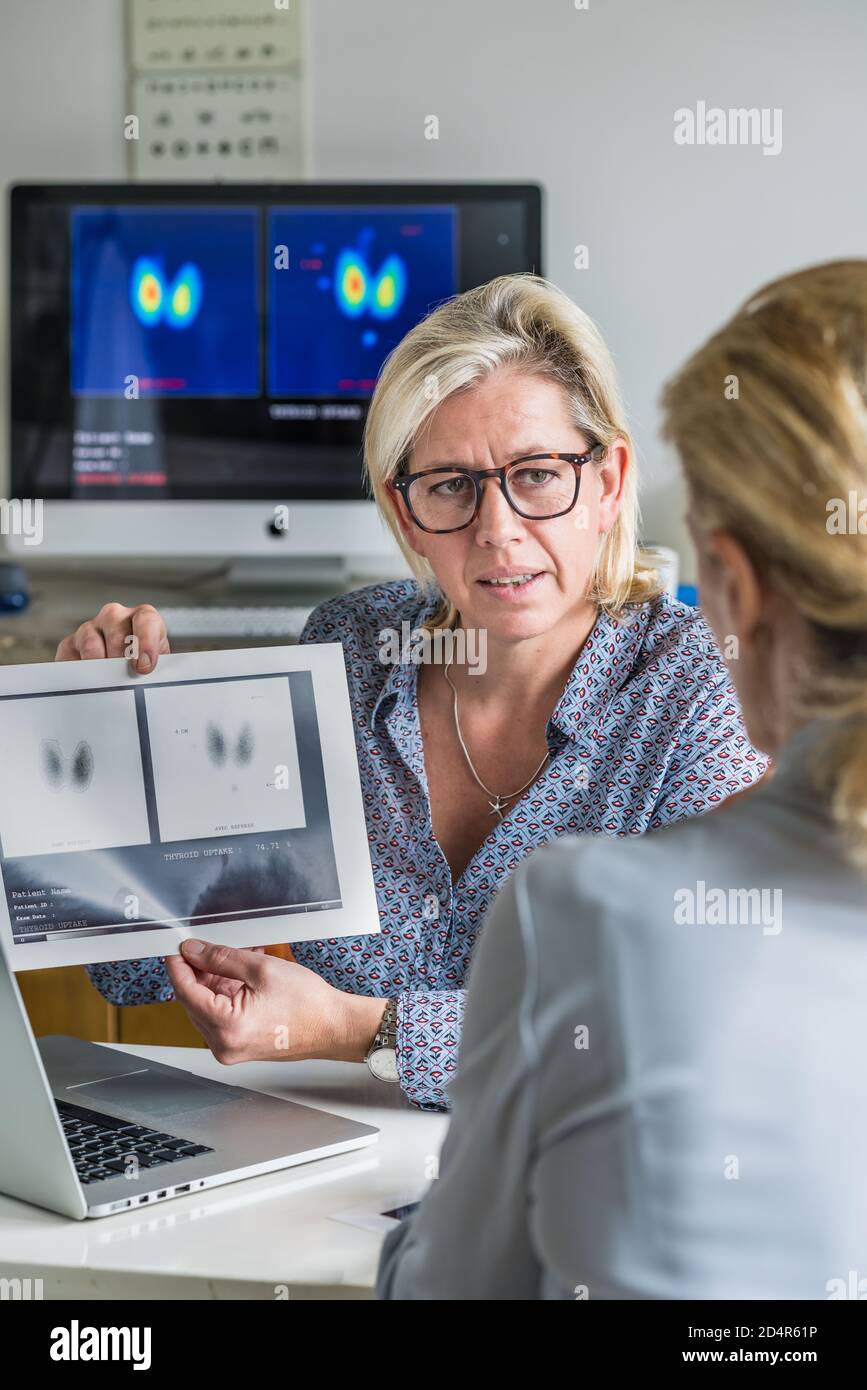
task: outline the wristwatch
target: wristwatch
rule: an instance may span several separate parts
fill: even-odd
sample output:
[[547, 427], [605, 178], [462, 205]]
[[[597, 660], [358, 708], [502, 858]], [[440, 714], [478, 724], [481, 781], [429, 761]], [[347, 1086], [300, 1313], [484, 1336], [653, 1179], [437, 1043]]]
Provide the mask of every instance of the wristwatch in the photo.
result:
[[377, 1033], [365, 1057], [371, 1072], [377, 1079], [387, 1082], [398, 1082], [398, 1073], [396, 1047], [397, 1041], [397, 1000], [388, 998]]

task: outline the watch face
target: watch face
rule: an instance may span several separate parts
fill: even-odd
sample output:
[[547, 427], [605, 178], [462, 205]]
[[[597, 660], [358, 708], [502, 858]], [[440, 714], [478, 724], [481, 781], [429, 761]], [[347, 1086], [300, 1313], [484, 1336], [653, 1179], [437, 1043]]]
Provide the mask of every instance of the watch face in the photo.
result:
[[398, 1073], [396, 1051], [391, 1048], [379, 1048], [372, 1053], [369, 1058], [369, 1066], [374, 1076], [383, 1081], [398, 1082]]

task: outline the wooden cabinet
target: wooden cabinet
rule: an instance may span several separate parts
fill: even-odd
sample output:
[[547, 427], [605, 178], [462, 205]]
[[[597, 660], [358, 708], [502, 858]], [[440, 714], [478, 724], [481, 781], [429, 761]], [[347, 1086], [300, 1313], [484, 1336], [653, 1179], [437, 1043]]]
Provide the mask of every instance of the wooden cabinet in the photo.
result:
[[87, 1040], [116, 1042], [118, 1038], [118, 1010], [107, 1003], [91, 984], [83, 966], [72, 966], [45, 970], [18, 972], [17, 980], [34, 1032], [38, 1036], [49, 1034], [66, 1034]]
[[[203, 1039], [180, 1004], [175, 1002], [119, 1007], [109, 1004], [92, 984], [83, 965], [17, 973], [17, 978], [34, 1033], [38, 1036], [49, 1034], [66, 1034], [90, 1041], [181, 1046], [206, 1046]], [[267, 953], [292, 961], [291, 948], [286, 944], [267, 947]]]
[[19, 972], [17, 978], [35, 1036], [61, 1033], [92, 1041], [167, 1045], [204, 1046], [204, 1041], [189, 1019], [181, 1005], [176, 1002], [137, 1006], [119, 1007], [109, 1004], [92, 984], [83, 966], [75, 966], [36, 971]]

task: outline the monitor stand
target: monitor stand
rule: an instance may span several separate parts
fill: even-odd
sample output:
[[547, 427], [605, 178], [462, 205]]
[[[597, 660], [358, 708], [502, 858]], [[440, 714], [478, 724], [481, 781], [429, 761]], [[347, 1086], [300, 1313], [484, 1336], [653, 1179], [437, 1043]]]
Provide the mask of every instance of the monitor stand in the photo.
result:
[[349, 570], [345, 560], [339, 556], [316, 556], [294, 557], [288, 556], [280, 559], [262, 558], [239, 559], [231, 562], [226, 577], [226, 584], [229, 589], [249, 596], [254, 591], [285, 591], [294, 597], [308, 592], [314, 595], [324, 592], [336, 593], [345, 589], [349, 581]]

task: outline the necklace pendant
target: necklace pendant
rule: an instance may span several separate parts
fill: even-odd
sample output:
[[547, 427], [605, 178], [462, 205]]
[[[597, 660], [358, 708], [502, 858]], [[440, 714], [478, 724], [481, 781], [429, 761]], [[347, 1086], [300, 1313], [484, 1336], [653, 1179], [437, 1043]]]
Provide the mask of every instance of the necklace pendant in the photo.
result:
[[495, 801], [488, 801], [491, 808], [491, 814], [495, 814], [502, 820], [506, 803], [502, 800], [500, 796], [496, 794]]

